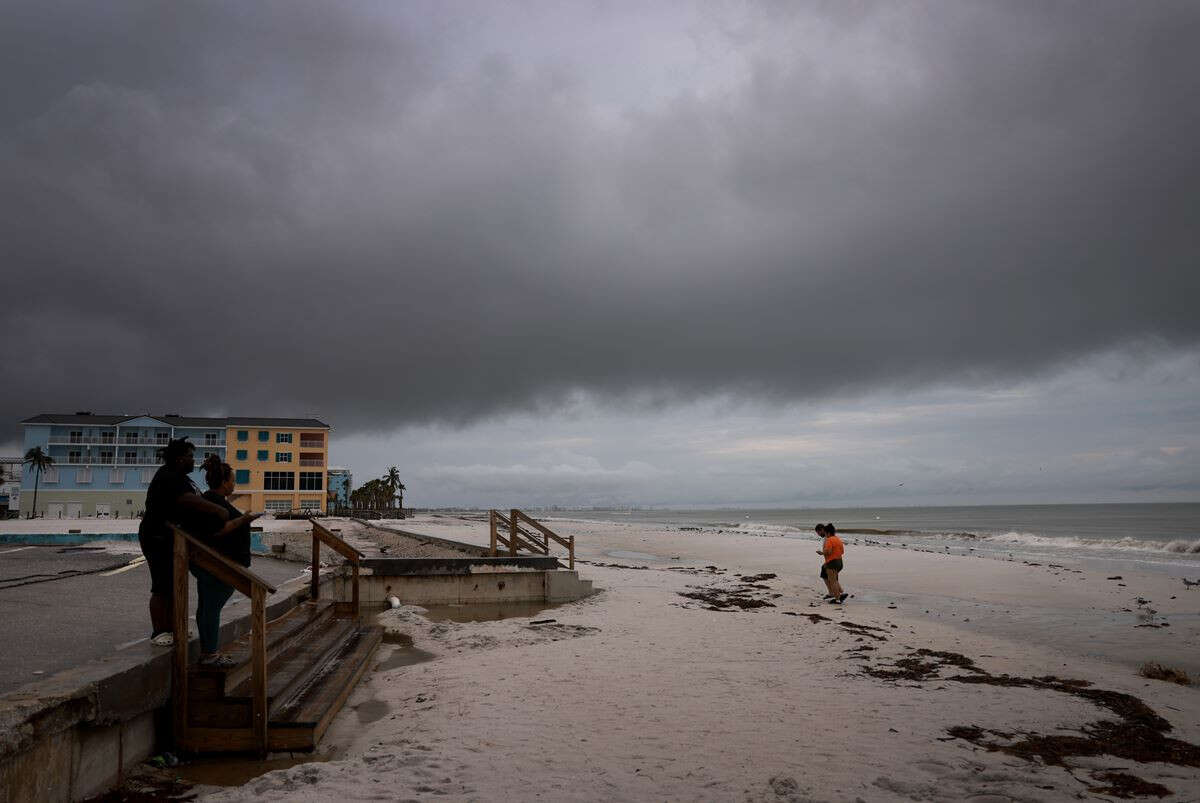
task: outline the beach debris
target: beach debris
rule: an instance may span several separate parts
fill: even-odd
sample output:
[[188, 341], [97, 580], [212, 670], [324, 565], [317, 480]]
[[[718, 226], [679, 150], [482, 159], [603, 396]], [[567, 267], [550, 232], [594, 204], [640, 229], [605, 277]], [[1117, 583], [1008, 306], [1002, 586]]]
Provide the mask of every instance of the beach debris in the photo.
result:
[[740, 588], [726, 589], [688, 586], [697, 590], [678, 592], [679, 596], [705, 603], [708, 610], [728, 612], [735, 610], [746, 610], [767, 607], [775, 607], [773, 603], [750, 595], [746, 590]]
[[[1171, 724], [1138, 698], [1125, 693], [1095, 688], [1089, 681], [1061, 678], [1051, 675], [1030, 678], [1006, 675], [993, 675], [975, 665], [973, 660], [960, 654], [921, 649], [895, 661], [891, 668], [862, 666], [867, 675], [889, 680], [957, 682], [1015, 688], [1031, 688], [1068, 694], [1086, 700], [1116, 716], [1119, 721], [1103, 719], [1074, 728], [1065, 727], [1050, 735], [1028, 731], [1009, 733], [968, 724], [945, 729], [950, 739], [959, 739], [990, 752], [1000, 752], [1034, 763], [1077, 770], [1068, 760], [1074, 757], [1110, 756], [1142, 764], [1161, 763], [1200, 768], [1200, 746], [1165, 735], [1172, 730]], [[1102, 785], [1088, 791], [1122, 798], [1170, 795], [1172, 790], [1110, 767], [1091, 771], [1091, 777]], [[941, 670], [950, 665], [970, 672], [943, 677]]]
[[1193, 587], [1200, 586], [1200, 579], [1195, 580], [1193, 581], [1186, 578], [1181, 578], [1185, 586], [1189, 588]]
[[1106, 578], [1106, 579], [1111, 580], [1122, 580], [1123, 578], [1122, 576], [1118, 575], [1116, 576], [1111, 576]]
[[1185, 671], [1168, 667], [1156, 662], [1147, 662], [1140, 667], [1138, 674], [1145, 678], [1162, 680], [1186, 686], [1191, 685], [1192, 681]]
[[528, 624], [533, 625], [539, 625], [555, 623], [557, 620], [552, 618], [548, 619], [533, 620]]

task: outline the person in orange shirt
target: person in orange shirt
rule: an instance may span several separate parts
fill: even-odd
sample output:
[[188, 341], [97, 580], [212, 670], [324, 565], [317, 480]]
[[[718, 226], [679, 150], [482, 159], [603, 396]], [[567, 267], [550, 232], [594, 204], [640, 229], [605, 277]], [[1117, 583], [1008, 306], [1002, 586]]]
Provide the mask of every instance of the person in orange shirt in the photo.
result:
[[825, 581], [828, 591], [826, 598], [830, 604], [842, 604], [849, 595], [843, 591], [839, 581], [839, 575], [843, 568], [844, 544], [836, 533], [836, 527], [831, 523], [826, 524], [818, 524], [815, 529], [818, 534], [824, 536], [822, 549], [817, 550], [817, 554], [822, 555], [824, 561], [819, 576]]

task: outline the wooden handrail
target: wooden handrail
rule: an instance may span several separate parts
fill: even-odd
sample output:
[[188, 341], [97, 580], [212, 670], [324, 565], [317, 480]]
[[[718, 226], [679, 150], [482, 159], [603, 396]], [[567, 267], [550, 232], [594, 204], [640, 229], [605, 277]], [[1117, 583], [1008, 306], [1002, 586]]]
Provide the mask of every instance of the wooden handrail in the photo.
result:
[[354, 617], [358, 617], [360, 613], [360, 561], [366, 555], [353, 547], [314, 519], [310, 518], [312, 530], [310, 593], [311, 599], [315, 600], [319, 599], [319, 564], [320, 544], [324, 543], [348, 560], [352, 566], [352, 608]]
[[352, 562], [357, 562], [366, 556], [365, 554], [352, 546], [314, 519], [310, 519], [314, 528], [314, 533], [327, 545]]
[[169, 524], [174, 535], [173, 577], [174, 609], [173, 713], [175, 739], [182, 740], [188, 731], [188, 672], [189, 658], [188, 613], [189, 565], [193, 564], [251, 598], [251, 635], [252, 728], [260, 754], [266, 754], [268, 746], [268, 724], [266, 658], [266, 597], [277, 589], [257, 575], [220, 554], [175, 525]]
[[[497, 556], [499, 546], [505, 547], [514, 558], [519, 548], [524, 548], [529, 551], [549, 555], [549, 545], [552, 540], [568, 549], [569, 567], [573, 571], [575, 560], [575, 539], [573, 535], [563, 538], [542, 524], [518, 509], [511, 509], [508, 516], [494, 509], [489, 511], [490, 555]], [[542, 543], [538, 543], [536, 536], [521, 526], [522, 522], [530, 525], [542, 534]], [[500, 524], [506, 525], [508, 530], [507, 538], [500, 532]]]

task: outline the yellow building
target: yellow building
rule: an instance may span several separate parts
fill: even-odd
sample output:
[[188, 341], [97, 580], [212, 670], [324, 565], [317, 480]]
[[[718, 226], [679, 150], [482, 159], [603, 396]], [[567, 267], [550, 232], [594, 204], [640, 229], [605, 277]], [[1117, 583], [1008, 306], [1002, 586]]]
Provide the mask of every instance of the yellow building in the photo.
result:
[[227, 428], [227, 460], [235, 474], [235, 493], [230, 502], [240, 509], [250, 512], [324, 511], [326, 507], [326, 476], [328, 464], [329, 426], [315, 419], [230, 418]]

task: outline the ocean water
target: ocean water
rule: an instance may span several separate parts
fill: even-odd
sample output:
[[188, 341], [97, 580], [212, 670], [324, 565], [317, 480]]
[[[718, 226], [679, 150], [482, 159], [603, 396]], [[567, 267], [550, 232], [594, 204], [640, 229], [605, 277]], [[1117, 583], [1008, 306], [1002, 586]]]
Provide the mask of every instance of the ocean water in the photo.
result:
[[846, 540], [883, 543], [906, 548], [1010, 559], [1039, 559], [1082, 562], [1102, 567], [1124, 566], [1188, 577], [1200, 577], [1200, 503], [1126, 504], [844, 508], [588, 511], [570, 515], [580, 518], [647, 523], [679, 529], [790, 537], [814, 537], [813, 528], [817, 522], [833, 522]]

